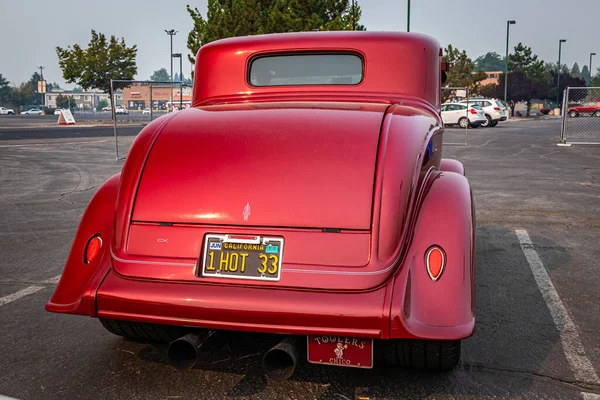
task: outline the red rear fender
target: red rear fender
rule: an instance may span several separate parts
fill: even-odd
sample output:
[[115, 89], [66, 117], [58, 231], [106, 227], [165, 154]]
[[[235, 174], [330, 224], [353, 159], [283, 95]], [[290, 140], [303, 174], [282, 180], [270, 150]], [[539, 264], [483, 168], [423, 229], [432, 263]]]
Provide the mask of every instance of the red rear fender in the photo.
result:
[[[95, 296], [97, 288], [110, 269], [110, 244], [112, 240], [117, 191], [121, 173], [110, 178], [94, 195], [83, 216], [76, 234], [69, 257], [58, 285], [51, 299], [46, 305], [46, 310], [53, 312], [70, 313], [95, 316]], [[100, 235], [103, 243], [100, 252], [92, 262], [87, 265], [84, 261], [86, 245], [91, 238], [96, 235]]]
[[[410, 249], [404, 261], [405, 266], [395, 278], [391, 315], [391, 337], [413, 337], [454, 340], [470, 336], [473, 332], [475, 317], [474, 313], [475, 277], [474, 242], [474, 210], [469, 183], [464, 176], [453, 172], [441, 172], [434, 177], [430, 188], [422, 203], [414, 229], [414, 234]], [[442, 274], [436, 282], [429, 277], [425, 264], [425, 254], [432, 245], [436, 245], [444, 249], [446, 261]]]
[[454, 172], [464, 176], [465, 174], [465, 169], [463, 165], [460, 161], [451, 159], [443, 159], [441, 160], [440, 169], [441, 171]]

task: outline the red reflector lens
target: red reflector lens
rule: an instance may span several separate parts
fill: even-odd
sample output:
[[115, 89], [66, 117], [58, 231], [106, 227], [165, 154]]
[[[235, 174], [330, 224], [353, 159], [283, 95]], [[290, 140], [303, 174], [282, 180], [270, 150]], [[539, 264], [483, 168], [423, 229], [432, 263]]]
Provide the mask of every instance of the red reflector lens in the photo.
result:
[[432, 246], [427, 250], [425, 260], [426, 258], [426, 263], [427, 271], [429, 276], [433, 281], [437, 281], [441, 276], [444, 269], [446, 260], [445, 258], [445, 254], [441, 248], [436, 246]]
[[498, 107], [494, 107], [494, 110], [498, 111], [501, 109]]
[[92, 262], [95, 259], [99, 252], [102, 246], [102, 239], [98, 236], [93, 236], [89, 241], [86, 247], [85, 258], [85, 262], [88, 264]]
[[477, 111], [475, 109], [471, 108], [470, 111], [471, 114], [477, 114]]

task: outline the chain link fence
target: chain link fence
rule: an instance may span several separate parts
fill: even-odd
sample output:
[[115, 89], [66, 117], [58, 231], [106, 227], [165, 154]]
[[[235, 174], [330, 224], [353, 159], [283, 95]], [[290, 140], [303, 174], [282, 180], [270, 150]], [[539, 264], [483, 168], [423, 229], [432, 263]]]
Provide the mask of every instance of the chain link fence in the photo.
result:
[[192, 98], [192, 86], [185, 84], [166, 82], [119, 80], [111, 80], [112, 106], [107, 107], [106, 111], [112, 112], [114, 129], [116, 160], [122, 160], [126, 157], [133, 141], [142, 128], [152, 121], [171, 112], [175, 112], [190, 107]]
[[469, 101], [469, 90], [465, 87], [446, 87], [442, 89], [442, 110], [441, 114], [445, 129], [444, 132], [444, 145], [457, 146], [468, 146], [468, 132], [472, 127], [469, 121], [469, 113], [467, 105], [460, 102]]
[[560, 142], [567, 145], [578, 144], [591, 144], [600, 145], [600, 87], [570, 87], [565, 90], [562, 109], [563, 113]]

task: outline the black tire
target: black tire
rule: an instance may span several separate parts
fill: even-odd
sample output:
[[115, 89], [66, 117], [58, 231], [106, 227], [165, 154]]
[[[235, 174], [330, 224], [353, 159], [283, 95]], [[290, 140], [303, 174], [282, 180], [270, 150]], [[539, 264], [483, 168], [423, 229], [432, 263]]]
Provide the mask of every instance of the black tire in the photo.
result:
[[153, 324], [119, 320], [99, 319], [103, 326], [111, 333], [131, 340], [138, 341], [165, 342], [169, 343], [189, 333], [192, 329], [181, 327], [167, 325]]
[[385, 364], [389, 366], [396, 366], [429, 370], [432, 371], [447, 371], [456, 367], [460, 361], [461, 353], [461, 341], [413, 340], [388, 340], [380, 342], [382, 347], [382, 357]]
[[596, 117], [600, 117], [600, 110], [596, 110], [598, 111], [595, 111], [594, 116]]
[[12, 112], [8, 112], [8, 115], [14, 115], [14, 113]]
[[492, 122], [492, 120], [490, 116], [486, 114], [485, 117], [486, 117], [486, 121], [480, 125], [482, 126], [480, 127], [489, 127], [491, 122]]
[[489, 126], [492, 127], [494, 127], [498, 125], [498, 121], [491, 121]]
[[579, 115], [577, 111], [573, 110], [572, 111], [568, 111], [570, 112], [568, 113], [570, 117], [578, 117]]
[[465, 117], [461, 117], [458, 122], [459, 127], [464, 129], [467, 128], [467, 127], [469, 123], [468, 119]]

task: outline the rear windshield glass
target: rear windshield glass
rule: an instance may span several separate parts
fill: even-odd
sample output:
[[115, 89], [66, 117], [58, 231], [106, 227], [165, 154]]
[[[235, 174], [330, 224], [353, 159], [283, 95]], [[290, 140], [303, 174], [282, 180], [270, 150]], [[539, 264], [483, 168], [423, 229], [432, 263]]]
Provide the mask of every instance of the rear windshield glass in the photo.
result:
[[355, 85], [361, 82], [363, 78], [363, 59], [356, 54], [290, 54], [288, 55], [266, 56], [255, 58], [250, 64], [250, 83], [254, 86], [316, 85]]

